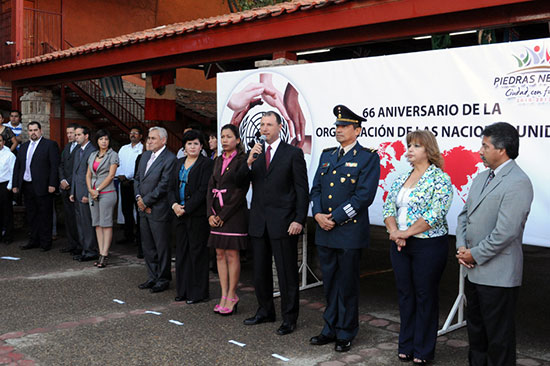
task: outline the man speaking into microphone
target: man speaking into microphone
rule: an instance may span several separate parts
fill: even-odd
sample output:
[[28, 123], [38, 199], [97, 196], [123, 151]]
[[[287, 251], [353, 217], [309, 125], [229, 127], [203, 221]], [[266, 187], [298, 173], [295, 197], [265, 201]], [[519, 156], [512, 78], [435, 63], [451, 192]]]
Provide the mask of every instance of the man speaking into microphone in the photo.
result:
[[255, 290], [259, 307], [254, 317], [243, 320], [245, 325], [253, 325], [276, 320], [273, 300], [272, 255], [275, 259], [281, 296], [281, 312], [283, 321], [276, 333], [280, 335], [290, 334], [295, 330], [299, 308], [299, 287], [297, 259], [297, 247], [298, 235], [302, 233], [309, 205], [307, 171], [303, 151], [280, 140], [280, 134], [282, 123], [281, 117], [275, 112], [270, 111], [265, 113], [261, 119], [260, 134], [265, 137], [265, 150], [260, 141], [250, 150], [247, 162], [250, 170], [253, 193], [251, 204], [249, 224], [249, 233], [253, 250]]

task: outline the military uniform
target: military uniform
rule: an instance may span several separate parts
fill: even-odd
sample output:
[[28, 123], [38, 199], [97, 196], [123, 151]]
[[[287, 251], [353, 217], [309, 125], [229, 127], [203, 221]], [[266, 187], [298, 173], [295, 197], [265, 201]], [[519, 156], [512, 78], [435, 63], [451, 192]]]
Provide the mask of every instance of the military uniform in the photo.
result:
[[358, 142], [354, 147], [338, 161], [339, 147], [327, 148], [322, 153], [311, 191], [312, 209], [313, 216], [318, 213], [331, 214], [336, 225], [332, 230], [326, 231], [318, 227], [315, 239], [317, 245], [333, 248], [366, 248], [369, 244], [369, 225], [368, 208], [374, 199], [379, 180], [380, 170], [380, 163], [378, 154], [373, 150], [362, 147]]
[[[329, 231], [324, 230], [317, 224], [315, 239], [319, 255], [327, 304], [324, 314], [325, 325], [320, 336], [323, 343], [316, 342], [320, 339], [311, 339], [311, 344], [323, 344], [329, 339], [340, 341], [348, 341], [348, 351], [352, 339], [356, 336], [358, 329], [359, 263], [362, 249], [369, 246], [369, 224], [368, 208], [374, 200], [380, 176], [380, 161], [376, 150], [364, 148], [358, 142], [348, 151], [341, 147], [326, 148], [321, 155], [310, 196], [313, 204], [312, 211], [314, 217], [319, 213], [332, 215], [335, 226]], [[333, 110], [337, 118], [336, 125], [354, 124], [358, 128], [364, 119], [356, 115], [344, 106], [338, 106]], [[341, 155], [342, 148], [346, 153]]]

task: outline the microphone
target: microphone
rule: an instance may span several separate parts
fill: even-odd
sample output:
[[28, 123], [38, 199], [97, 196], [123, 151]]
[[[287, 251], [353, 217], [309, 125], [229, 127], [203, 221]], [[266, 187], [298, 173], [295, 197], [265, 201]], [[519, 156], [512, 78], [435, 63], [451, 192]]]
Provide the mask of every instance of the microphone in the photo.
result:
[[254, 136], [254, 139], [248, 142], [248, 146], [251, 148], [253, 148], [258, 141], [259, 137], [260, 139], [261, 133], [258, 131], [257, 131]]
[[[266, 136], [264, 135], [260, 135], [258, 139], [258, 142], [262, 144], [262, 146], [264, 146], [266, 141]], [[256, 153], [255, 154], [254, 152], [253, 156], [255, 159], [260, 155]]]

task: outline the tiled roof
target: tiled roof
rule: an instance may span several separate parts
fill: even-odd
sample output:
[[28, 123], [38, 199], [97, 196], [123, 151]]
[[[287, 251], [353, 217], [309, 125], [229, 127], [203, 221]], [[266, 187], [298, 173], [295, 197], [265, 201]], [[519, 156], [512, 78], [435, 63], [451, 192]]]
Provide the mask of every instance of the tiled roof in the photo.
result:
[[217, 115], [216, 92], [202, 91], [187, 89], [178, 87], [176, 90], [177, 95], [176, 100], [177, 104], [185, 109], [190, 110], [207, 119], [215, 120]]
[[34, 64], [92, 53], [142, 42], [147, 42], [168, 37], [181, 36], [187, 33], [193, 33], [212, 28], [230, 26], [238, 23], [255, 21], [269, 17], [274, 17], [299, 11], [306, 11], [318, 8], [332, 4], [339, 4], [350, 0], [297, 0], [289, 2], [281, 3], [275, 5], [229, 14], [168, 25], [162, 26], [95, 42], [30, 58], [17, 61], [17, 62], [0, 66], [0, 69], [11, 69], [21, 66]]

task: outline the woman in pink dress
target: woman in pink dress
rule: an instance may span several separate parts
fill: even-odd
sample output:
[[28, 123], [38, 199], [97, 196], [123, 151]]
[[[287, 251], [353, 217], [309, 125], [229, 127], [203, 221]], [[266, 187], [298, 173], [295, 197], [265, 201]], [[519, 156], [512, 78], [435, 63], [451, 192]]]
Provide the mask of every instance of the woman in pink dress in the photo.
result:
[[220, 136], [223, 153], [214, 160], [214, 170], [208, 186], [207, 203], [207, 213], [211, 230], [208, 245], [216, 250], [217, 265], [221, 288], [221, 297], [220, 302], [213, 311], [226, 316], [236, 312], [239, 299], [236, 293], [236, 289], [240, 274], [240, 251], [248, 246], [248, 211], [246, 196], [249, 187], [248, 168], [246, 162], [246, 156], [243, 150], [237, 127], [229, 124], [222, 127]]

